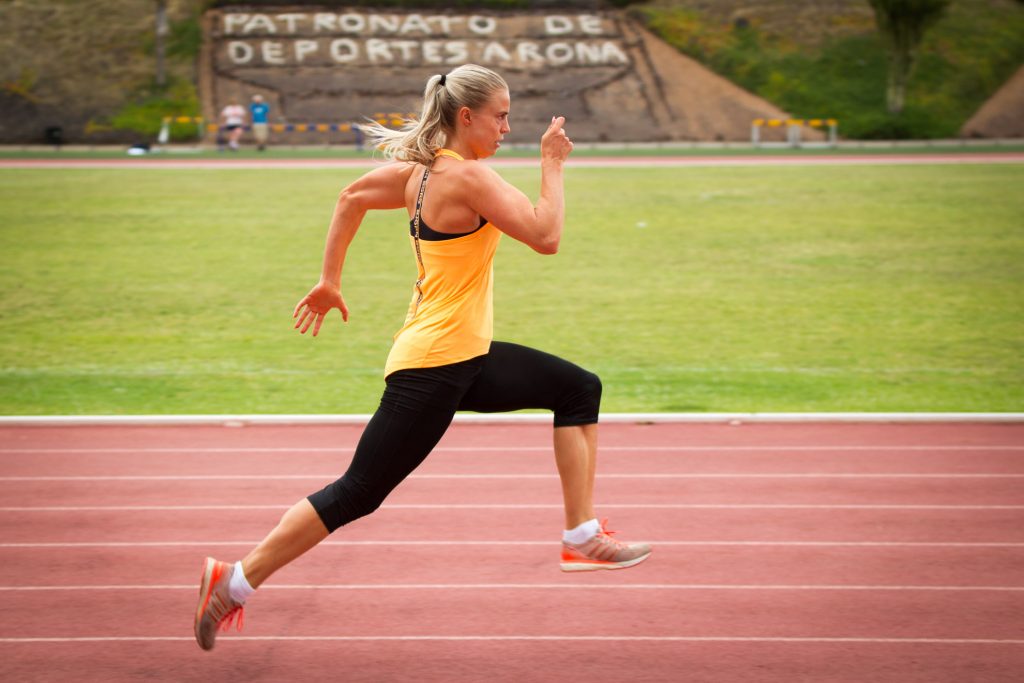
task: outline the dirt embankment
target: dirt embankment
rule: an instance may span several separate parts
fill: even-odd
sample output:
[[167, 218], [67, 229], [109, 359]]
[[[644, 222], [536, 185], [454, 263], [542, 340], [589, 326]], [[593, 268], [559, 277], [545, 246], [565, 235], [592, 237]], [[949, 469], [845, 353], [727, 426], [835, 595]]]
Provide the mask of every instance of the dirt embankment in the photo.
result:
[[962, 137], [991, 138], [1024, 138], [1024, 66], [1021, 66], [1006, 84], [1001, 88], [965, 123], [960, 132]]

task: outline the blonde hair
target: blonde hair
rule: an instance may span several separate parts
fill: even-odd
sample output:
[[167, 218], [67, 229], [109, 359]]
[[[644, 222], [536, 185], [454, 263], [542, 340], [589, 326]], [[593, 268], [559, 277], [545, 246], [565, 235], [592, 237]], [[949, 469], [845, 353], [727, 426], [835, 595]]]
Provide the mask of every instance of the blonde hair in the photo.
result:
[[379, 147], [387, 158], [427, 165], [431, 164], [437, 151], [442, 148], [455, 129], [457, 113], [463, 107], [477, 109], [483, 106], [496, 91], [509, 88], [504, 79], [494, 71], [474, 64], [465, 64], [444, 75], [434, 75], [429, 78], [425, 89], [422, 111], [418, 118], [406, 119], [404, 125], [397, 130], [387, 128], [375, 122], [358, 125], [374, 146]]

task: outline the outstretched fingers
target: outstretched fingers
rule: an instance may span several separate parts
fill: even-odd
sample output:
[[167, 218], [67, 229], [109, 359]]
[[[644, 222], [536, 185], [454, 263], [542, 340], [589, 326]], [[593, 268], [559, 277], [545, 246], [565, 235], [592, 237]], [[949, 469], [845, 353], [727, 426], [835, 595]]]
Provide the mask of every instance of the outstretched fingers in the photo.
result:
[[294, 326], [294, 329], [302, 329], [300, 330], [303, 334], [308, 327], [308, 323], [315, 315], [310, 307], [306, 306], [301, 313], [297, 309], [294, 317], [298, 318], [297, 319]]
[[299, 315], [302, 308], [307, 305], [310, 299], [309, 294], [302, 299], [298, 303], [295, 308], [293, 314], [293, 318], [297, 318]]
[[313, 336], [317, 336], [326, 316], [332, 309], [336, 308], [341, 312], [344, 322], [348, 321], [349, 312], [338, 288], [321, 283], [314, 287], [297, 305], [292, 315], [295, 320], [294, 329], [299, 329], [303, 334], [313, 327]]
[[307, 314], [304, 314], [303, 319], [305, 321], [300, 330], [300, 333], [305, 334], [311, 326], [315, 323], [314, 333], [313, 336], [316, 336], [322, 322], [325, 316], [325, 313], [317, 313], [307, 309]]

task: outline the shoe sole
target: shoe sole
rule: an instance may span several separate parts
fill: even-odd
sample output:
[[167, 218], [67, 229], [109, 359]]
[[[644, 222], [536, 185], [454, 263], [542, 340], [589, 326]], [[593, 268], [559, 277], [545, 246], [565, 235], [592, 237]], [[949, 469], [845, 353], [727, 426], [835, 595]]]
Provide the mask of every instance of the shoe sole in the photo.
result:
[[196, 613], [194, 627], [195, 635], [200, 647], [206, 650], [212, 649], [213, 643], [209, 647], [205, 647], [202, 642], [200, 636], [200, 624], [209, 602], [213, 587], [223, 571], [218, 566], [218, 562], [212, 558], [207, 558], [204, 562], [203, 574], [199, 590], [199, 600]]
[[637, 565], [650, 557], [651, 553], [646, 554], [628, 561], [616, 563], [596, 561], [585, 561], [563, 562], [560, 565], [562, 572], [606, 570], [615, 570], [627, 568]]

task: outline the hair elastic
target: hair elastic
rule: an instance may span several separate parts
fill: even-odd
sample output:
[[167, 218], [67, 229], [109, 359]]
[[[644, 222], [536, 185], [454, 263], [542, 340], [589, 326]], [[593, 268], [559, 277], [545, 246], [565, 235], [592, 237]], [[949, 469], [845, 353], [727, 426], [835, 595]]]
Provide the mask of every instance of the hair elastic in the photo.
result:
[[442, 74], [439, 83], [440, 86], [445, 86], [446, 80], [446, 75]]

